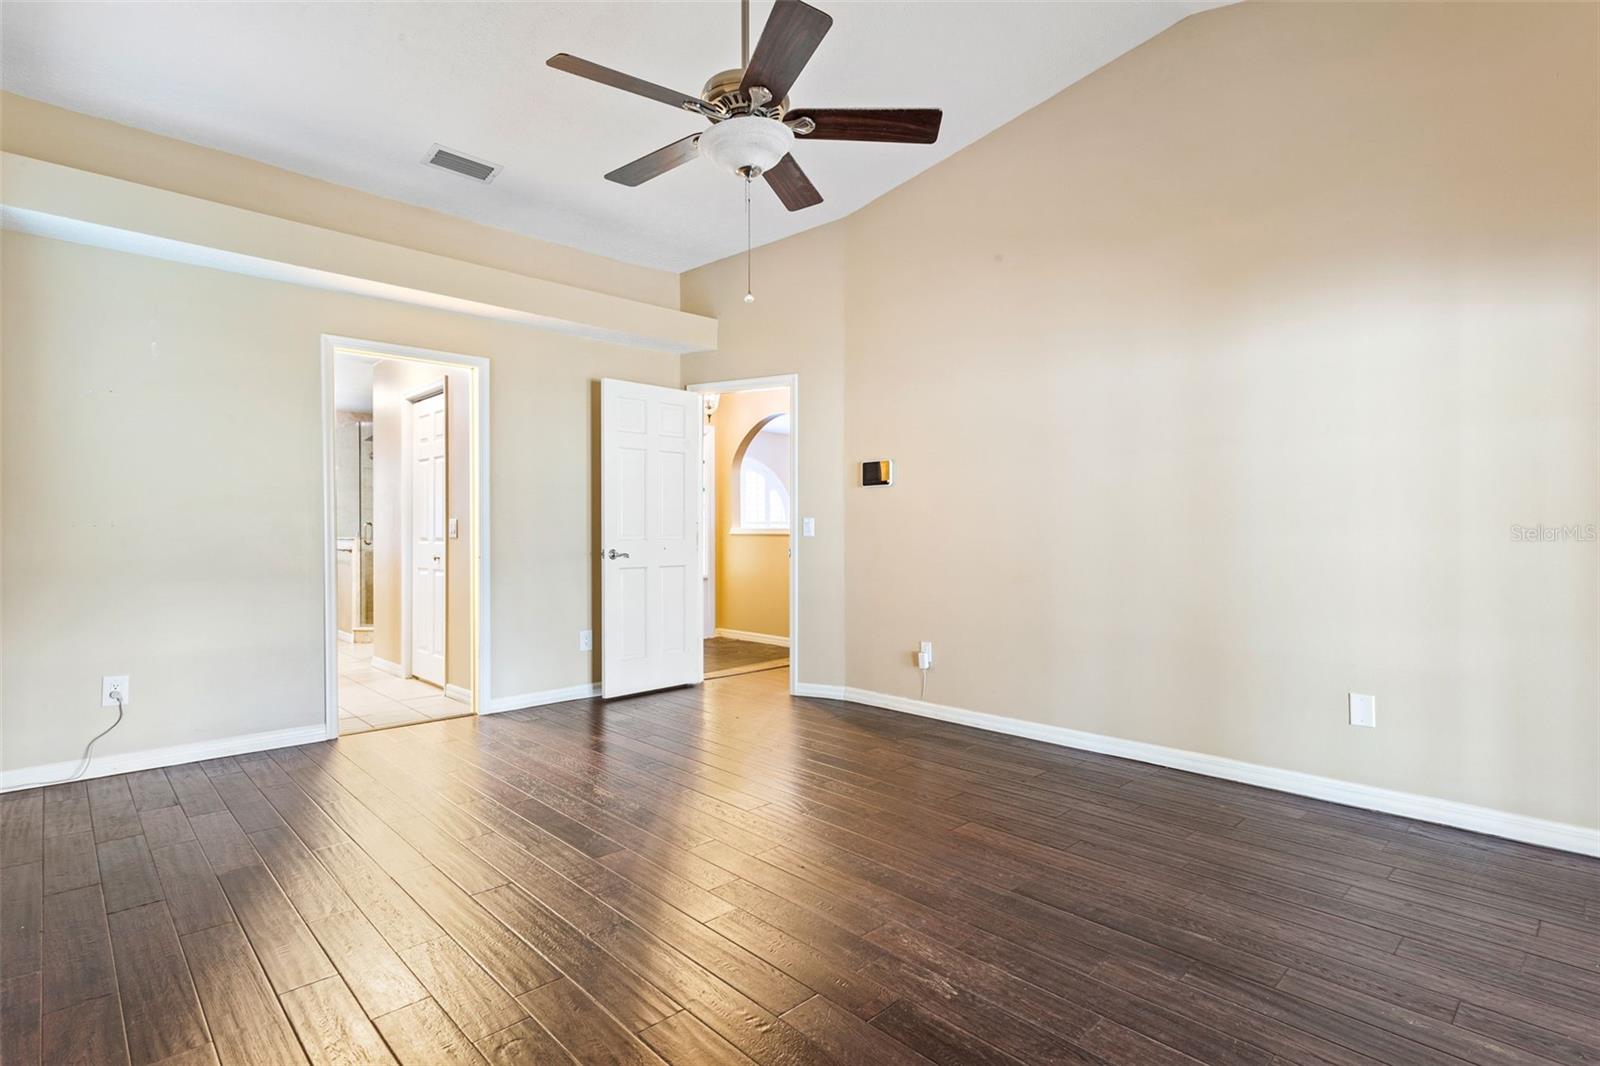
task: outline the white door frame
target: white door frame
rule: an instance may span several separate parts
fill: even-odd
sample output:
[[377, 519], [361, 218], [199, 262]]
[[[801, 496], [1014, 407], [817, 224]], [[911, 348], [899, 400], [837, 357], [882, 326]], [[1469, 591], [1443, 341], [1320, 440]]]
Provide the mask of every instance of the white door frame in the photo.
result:
[[[804, 498], [800, 474], [800, 443], [801, 423], [799, 377], [798, 373], [699, 383], [686, 386], [687, 390], [696, 393], [728, 393], [788, 388], [791, 429], [789, 452], [790, 504], [789, 554], [789, 670], [791, 695], [798, 695], [802, 647], [800, 623], [800, 531]], [[703, 428], [705, 420], [702, 410], [700, 421]], [[707, 535], [716, 536], [714, 527]]]
[[[485, 358], [325, 334], [321, 338], [323, 486], [325, 725], [328, 739], [338, 737], [337, 686], [338, 682], [335, 531], [334, 369], [337, 355], [342, 353], [465, 369], [470, 376], [469, 423], [472, 431], [469, 463], [471, 491], [468, 546], [474, 564], [470, 566], [470, 652], [473, 663], [472, 713], [483, 713], [491, 706], [490, 575], [490, 479], [489, 360]], [[409, 635], [401, 653], [409, 659]]]
[[[706, 420], [703, 401], [699, 414], [701, 425], [701, 451], [702, 477], [705, 481], [706, 496], [702, 510], [702, 529], [704, 556], [707, 572], [702, 584], [703, 614], [702, 625], [703, 639], [709, 639], [715, 632], [716, 605], [717, 525], [717, 502], [715, 476], [715, 428]], [[710, 470], [706, 470], [706, 449], [709, 442], [712, 450]]]
[[[399, 664], [404, 678], [412, 677], [413, 634], [412, 595], [414, 548], [412, 541], [414, 508], [413, 443], [415, 403], [436, 395], [445, 396], [446, 442], [446, 509], [448, 513], [449, 426], [447, 379], [443, 376], [403, 397], [402, 433], [399, 482], [401, 553], [401, 571], [404, 576], [400, 588], [400, 619], [402, 639]], [[449, 643], [448, 611], [446, 608], [445, 629], [445, 645], [447, 658]], [[448, 559], [446, 565], [446, 605], [449, 597]], [[448, 661], [444, 684], [440, 686], [442, 694], [448, 685]]]

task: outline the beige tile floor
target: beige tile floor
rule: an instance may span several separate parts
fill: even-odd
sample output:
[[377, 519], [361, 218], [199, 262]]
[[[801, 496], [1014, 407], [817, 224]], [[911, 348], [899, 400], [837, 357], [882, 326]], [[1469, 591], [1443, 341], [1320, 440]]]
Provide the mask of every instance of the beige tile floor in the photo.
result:
[[398, 678], [372, 667], [373, 645], [340, 642], [338, 646], [338, 698], [340, 735], [471, 714], [469, 705], [448, 697], [436, 686], [414, 679]]

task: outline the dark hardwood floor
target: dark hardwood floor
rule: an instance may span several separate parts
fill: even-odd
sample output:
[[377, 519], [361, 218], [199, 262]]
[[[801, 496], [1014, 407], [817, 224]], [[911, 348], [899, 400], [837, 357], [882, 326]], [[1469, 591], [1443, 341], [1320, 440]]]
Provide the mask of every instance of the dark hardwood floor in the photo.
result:
[[0, 1054], [6, 1063], [549, 1063], [800, 1064], [1212, 1063], [1273, 1064], [1583, 1063], [1600, 1061], [1600, 862], [853, 705], [789, 698], [782, 670], [608, 704], [576, 703], [351, 736], [332, 742], [0, 797]]

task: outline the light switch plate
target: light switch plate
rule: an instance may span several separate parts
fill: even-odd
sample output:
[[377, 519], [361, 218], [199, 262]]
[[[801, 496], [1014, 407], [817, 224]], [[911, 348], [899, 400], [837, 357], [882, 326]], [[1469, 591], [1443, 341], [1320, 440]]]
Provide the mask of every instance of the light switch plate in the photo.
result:
[[1349, 696], [1349, 715], [1350, 725], [1375, 728], [1376, 724], [1375, 696], [1351, 692]]
[[815, 533], [815, 521], [814, 517], [804, 517], [802, 521], [802, 535], [805, 537], [814, 537]]

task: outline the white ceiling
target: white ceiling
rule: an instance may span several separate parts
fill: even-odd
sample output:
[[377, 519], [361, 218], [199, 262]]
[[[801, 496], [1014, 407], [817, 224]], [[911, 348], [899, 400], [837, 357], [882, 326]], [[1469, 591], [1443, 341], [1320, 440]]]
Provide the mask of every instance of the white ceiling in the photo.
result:
[[373, 389], [374, 371], [380, 359], [339, 352], [335, 358], [334, 387], [335, 410], [342, 412], [371, 414], [373, 408]]
[[[738, 6], [730, 0], [688, 2], [384, 3], [66, 3], [5, 0], [0, 20], [0, 85], [21, 95], [274, 164], [287, 169], [629, 262], [680, 271], [738, 252], [745, 245], [740, 181], [700, 159], [634, 190], [602, 180], [608, 170], [706, 126], [697, 116], [547, 68], [544, 59], [561, 50], [694, 94], [714, 71], [738, 65]], [[791, 215], [764, 188], [756, 191], [755, 240], [763, 244], [850, 213], [1188, 15], [1216, 4], [1205, 2], [900, 2], [815, 0], [835, 18], [832, 29], [790, 94], [794, 106], [936, 106], [945, 109], [941, 139], [933, 147], [802, 141], [794, 153], [825, 198], [824, 204]], [[488, 186], [420, 163], [435, 142], [505, 168]], [[771, 3], [756, 0], [751, 17], [757, 34]]]

